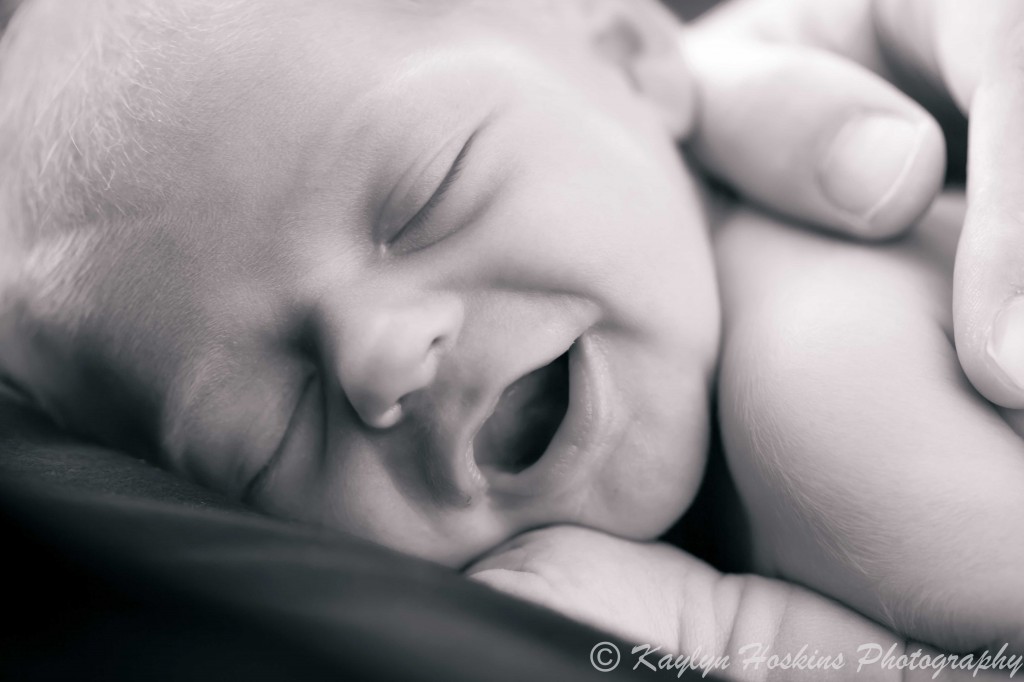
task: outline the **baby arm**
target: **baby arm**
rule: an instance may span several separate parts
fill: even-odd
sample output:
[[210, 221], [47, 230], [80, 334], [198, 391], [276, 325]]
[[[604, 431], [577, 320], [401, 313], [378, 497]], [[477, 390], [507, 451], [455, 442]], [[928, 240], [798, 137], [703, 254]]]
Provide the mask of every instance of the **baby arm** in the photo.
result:
[[723, 436], [731, 469], [749, 511], [764, 564], [782, 577], [819, 590], [907, 635], [957, 651], [1007, 642], [1019, 652], [1024, 645], [1024, 546], [1019, 530], [1024, 514], [1024, 444], [1002, 415], [973, 390], [961, 371], [951, 339], [950, 304], [952, 254], [963, 215], [955, 200], [946, 196], [907, 240], [887, 247], [863, 247], [787, 228], [769, 219], [740, 212], [717, 235], [727, 330], [719, 392]]
[[[870, 663], [873, 650], [861, 647], [875, 645], [885, 652], [893, 647], [894, 656], [937, 653], [906, 641], [859, 614], [809, 590], [781, 581], [750, 575], [725, 575], [681, 550], [665, 544], [628, 541], [600, 532], [572, 526], [557, 526], [520, 535], [467, 570], [473, 578], [516, 597], [526, 599], [622, 637], [631, 648], [621, 650], [621, 668], [643, 669], [667, 654], [687, 654], [721, 679], [764, 682], [803, 680], [855, 680], [867, 682], [922, 682], [933, 678], [934, 669], [900, 670]], [[817, 657], [817, 668], [771, 667], [765, 659], [772, 654], [797, 656], [800, 652]], [[946, 669], [941, 678], [947, 680], [971, 680], [971, 672]], [[1003, 674], [981, 672], [974, 680], [1005, 679]]]
[[[750, 213], [736, 214], [718, 234], [727, 316], [727, 341], [720, 387], [721, 415], [730, 464], [750, 511], [763, 558], [780, 577], [819, 590], [913, 638], [960, 652], [1003, 641], [1020, 650], [1023, 547], [1016, 535], [1016, 520], [1023, 520], [1024, 446], [1002, 416], [972, 391], [961, 373], [949, 338], [949, 270], [962, 212], [956, 201], [945, 198], [907, 242], [887, 247], [864, 248], [794, 230]], [[623, 540], [581, 528], [555, 527], [520, 536], [468, 570], [475, 579], [639, 643], [662, 645], [663, 650], [744, 659], [741, 647], [759, 642], [777, 652], [797, 652], [803, 645], [856, 662], [858, 646], [872, 641], [916, 649], [852, 610], [788, 582], [752, 576], [724, 575], [674, 547]], [[934, 671], [900, 672], [844, 667], [828, 679], [927, 679]], [[731, 679], [793, 679], [793, 670], [765, 671], [734, 665], [724, 675]], [[943, 677], [957, 680], [960, 673], [946, 670]]]

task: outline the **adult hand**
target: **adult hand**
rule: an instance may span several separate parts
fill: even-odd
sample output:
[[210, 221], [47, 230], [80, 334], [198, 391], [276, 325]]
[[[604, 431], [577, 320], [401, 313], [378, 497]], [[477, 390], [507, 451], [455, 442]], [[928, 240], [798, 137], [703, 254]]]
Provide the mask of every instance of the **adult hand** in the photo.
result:
[[945, 104], [969, 119], [968, 212], [956, 259], [954, 322], [958, 356], [973, 385], [989, 399], [1005, 407], [1024, 408], [1024, 70], [1024, 4], [1017, 0], [829, 0], [735, 0], [689, 28], [685, 43], [700, 91], [698, 125], [691, 149], [705, 166], [751, 200], [794, 217], [850, 235], [865, 238], [895, 236], [925, 210], [943, 180], [945, 147], [935, 118], [889, 81], [897, 82], [936, 112]]

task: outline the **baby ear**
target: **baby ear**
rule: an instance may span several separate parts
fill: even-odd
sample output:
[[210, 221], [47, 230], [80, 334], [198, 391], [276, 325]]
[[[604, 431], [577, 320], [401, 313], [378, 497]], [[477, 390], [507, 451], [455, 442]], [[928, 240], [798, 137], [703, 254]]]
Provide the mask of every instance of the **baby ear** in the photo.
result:
[[579, 4], [583, 28], [590, 46], [598, 57], [622, 73], [630, 84], [656, 111], [670, 133], [679, 140], [686, 137], [694, 125], [696, 91], [681, 49], [682, 27], [679, 20], [655, 0], [582, 0]]

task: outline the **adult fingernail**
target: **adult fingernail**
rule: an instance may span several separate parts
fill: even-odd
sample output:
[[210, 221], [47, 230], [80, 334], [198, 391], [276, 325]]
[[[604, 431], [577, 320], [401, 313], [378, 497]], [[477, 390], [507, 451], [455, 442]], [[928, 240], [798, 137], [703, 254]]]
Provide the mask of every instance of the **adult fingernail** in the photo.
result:
[[866, 226], [870, 226], [873, 218], [897, 197], [920, 152], [927, 130], [925, 124], [889, 114], [866, 114], [849, 119], [839, 130], [822, 162], [819, 179], [825, 194], [836, 207]]
[[987, 347], [988, 354], [1005, 376], [1017, 389], [1024, 390], [1024, 297], [1009, 302], [999, 313], [994, 321]]

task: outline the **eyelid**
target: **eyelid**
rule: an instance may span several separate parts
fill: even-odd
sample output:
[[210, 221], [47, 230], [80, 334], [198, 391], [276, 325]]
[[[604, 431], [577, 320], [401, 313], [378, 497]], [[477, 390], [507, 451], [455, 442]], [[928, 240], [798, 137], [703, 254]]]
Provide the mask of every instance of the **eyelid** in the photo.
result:
[[[455, 183], [464, 168], [466, 159], [478, 132], [474, 132], [468, 137], [449, 167], [445, 175], [425, 203], [395, 232], [383, 240], [384, 246], [389, 247], [410, 234], [427, 221], [434, 209], [439, 206], [450, 189]], [[437, 243], [453, 232], [452, 229], [440, 236], [435, 236], [419, 244], [415, 244], [411, 250], [416, 250]]]
[[283, 456], [302, 416], [301, 412], [306, 405], [311, 390], [316, 388], [315, 384], [318, 376], [315, 372], [311, 372], [309, 376], [305, 378], [298, 393], [298, 397], [281, 438], [274, 450], [269, 457], [255, 473], [246, 484], [241, 495], [242, 504], [254, 505], [266, 483], [269, 474], [276, 468]]

